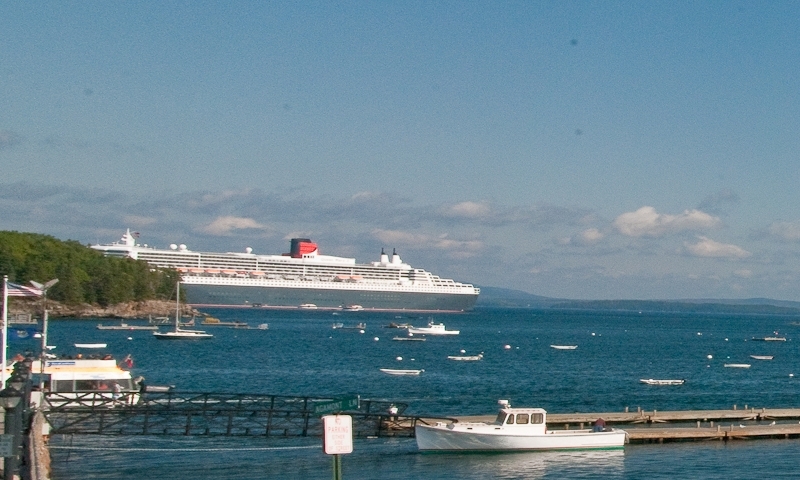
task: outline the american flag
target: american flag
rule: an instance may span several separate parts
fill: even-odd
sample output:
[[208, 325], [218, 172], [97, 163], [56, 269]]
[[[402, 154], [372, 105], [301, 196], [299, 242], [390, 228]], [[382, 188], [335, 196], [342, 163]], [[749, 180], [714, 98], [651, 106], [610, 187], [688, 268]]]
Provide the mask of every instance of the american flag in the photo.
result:
[[42, 296], [42, 290], [32, 287], [15, 284], [11, 282], [7, 282], [7, 296], [25, 297]]

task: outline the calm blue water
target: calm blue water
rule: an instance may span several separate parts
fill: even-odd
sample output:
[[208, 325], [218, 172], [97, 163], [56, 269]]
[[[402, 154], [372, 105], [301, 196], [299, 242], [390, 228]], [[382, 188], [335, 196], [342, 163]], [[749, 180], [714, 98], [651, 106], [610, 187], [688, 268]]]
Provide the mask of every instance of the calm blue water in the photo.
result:
[[[439, 315], [434, 318], [461, 332], [459, 336], [430, 338], [425, 342], [394, 342], [391, 337], [405, 332], [381, 327], [393, 321], [424, 324], [428, 319], [362, 312], [285, 312], [249, 310], [208, 310], [223, 321], [242, 320], [251, 324], [270, 323], [267, 331], [210, 327], [215, 339], [201, 342], [166, 342], [155, 340], [148, 331], [101, 331], [94, 328], [99, 321], [63, 320], [51, 322], [49, 343], [58, 346], [56, 353], [75, 353], [68, 347], [75, 343], [107, 343], [115, 356], [134, 355], [134, 374], [145, 376], [148, 384], [172, 384], [179, 390], [319, 396], [358, 394], [365, 398], [407, 402], [409, 414], [449, 415], [494, 414], [500, 397], [518, 406], [541, 406], [554, 413], [636, 410], [711, 409], [741, 407], [797, 407], [800, 383], [800, 317], [774, 316], [686, 315], [652, 313], [632, 314], [490, 309], [459, 315]], [[776, 440], [627, 446], [623, 452], [537, 453], [494, 455], [418, 455], [413, 440], [356, 440], [354, 453], [343, 458], [344, 478], [418, 479], [541, 478], [717, 478], [796, 477], [795, 459], [800, 450], [799, 440]], [[278, 478], [331, 478], [331, 459], [322, 453], [320, 439], [249, 439], [56, 436], [51, 440], [54, 479], [127, 479], [158, 472], [158, 477], [176, 480], [203, 478], [249, 479]], [[656, 387], [639, 384], [639, 378], [685, 378], [688, 383], [679, 387]], [[421, 377], [391, 377], [378, 371], [384, 367], [425, 369]], [[482, 362], [452, 362], [445, 358], [463, 350], [468, 354], [485, 353]], [[331, 330], [332, 322], [354, 323], [367, 322], [366, 332]], [[788, 342], [755, 342], [751, 338], [770, 336], [777, 330]], [[723, 368], [723, 363], [752, 363], [751, 369]], [[551, 344], [579, 345], [573, 352], [551, 349]], [[752, 354], [776, 356], [773, 361], [751, 360]]]

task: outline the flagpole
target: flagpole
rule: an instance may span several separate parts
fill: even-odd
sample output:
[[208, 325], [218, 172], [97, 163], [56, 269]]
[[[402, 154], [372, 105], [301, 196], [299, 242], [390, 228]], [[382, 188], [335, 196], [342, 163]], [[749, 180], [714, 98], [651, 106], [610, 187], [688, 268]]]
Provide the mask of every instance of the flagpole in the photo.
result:
[[7, 331], [8, 310], [7, 306], [8, 302], [8, 275], [3, 275], [3, 296], [2, 319], [2, 344], [0, 347], [2, 358], [1, 366], [2, 370], [0, 373], [0, 388], [5, 388], [6, 373], [7, 363], [6, 365], [7, 351]]

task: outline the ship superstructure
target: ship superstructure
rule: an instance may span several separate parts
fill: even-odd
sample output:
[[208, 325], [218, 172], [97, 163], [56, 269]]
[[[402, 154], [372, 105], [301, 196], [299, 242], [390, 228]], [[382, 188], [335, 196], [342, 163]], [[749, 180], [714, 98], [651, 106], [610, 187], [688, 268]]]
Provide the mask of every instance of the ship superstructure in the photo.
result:
[[473, 307], [480, 290], [474, 286], [439, 277], [423, 269], [414, 268], [402, 260], [395, 250], [390, 256], [382, 250], [379, 261], [359, 265], [354, 258], [320, 255], [317, 244], [306, 238], [292, 238], [290, 253], [279, 255], [257, 255], [249, 247], [243, 252], [214, 253], [190, 251], [186, 245], [172, 244], [169, 249], [158, 249], [138, 244], [129, 229], [118, 242], [90, 247], [110, 256], [128, 257], [146, 261], [154, 266], [174, 268], [180, 271], [190, 304], [197, 305], [295, 307], [305, 304], [313, 304], [320, 308], [341, 308], [348, 305], [360, 305], [366, 309], [432, 311], [462, 311]]

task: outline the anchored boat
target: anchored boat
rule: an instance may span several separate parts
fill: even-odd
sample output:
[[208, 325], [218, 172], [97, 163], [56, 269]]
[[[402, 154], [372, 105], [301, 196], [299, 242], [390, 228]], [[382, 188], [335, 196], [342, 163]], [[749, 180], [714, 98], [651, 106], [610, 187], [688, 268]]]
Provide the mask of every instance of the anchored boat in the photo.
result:
[[640, 379], [640, 382], [645, 384], [652, 385], [668, 386], [669, 385], [683, 385], [686, 381], [683, 379]]
[[445, 325], [441, 323], [436, 324], [430, 321], [427, 327], [417, 327], [409, 326], [408, 329], [409, 334], [439, 335], [457, 335], [461, 332], [458, 330], [446, 330]]
[[180, 286], [180, 282], [178, 282], [176, 290], [176, 314], [174, 324], [174, 330], [164, 332], [156, 331], [152, 332], [154, 337], [160, 340], [197, 340], [213, 338], [213, 335], [199, 330], [189, 330], [180, 328], [180, 303], [179, 298]]
[[406, 376], [417, 376], [424, 372], [424, 369], [418, 369], [420, 370], [412, 369], [397, 369], [381, 368], [380, 371], [387, 374], [391, 375]]

